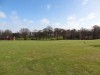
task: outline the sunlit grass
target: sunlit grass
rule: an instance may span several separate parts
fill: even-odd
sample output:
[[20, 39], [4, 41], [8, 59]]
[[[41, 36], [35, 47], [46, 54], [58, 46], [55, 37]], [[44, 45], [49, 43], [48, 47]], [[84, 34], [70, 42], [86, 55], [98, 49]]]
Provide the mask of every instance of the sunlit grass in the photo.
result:
[[100, 40], [89, 40], [84, 43], [84, 39], [83, 41], [79, 40], [75, 40], [69, 41], [71, 40], [67, 40], [65, 41], [0, 41], [0, 75], [100, 75]]

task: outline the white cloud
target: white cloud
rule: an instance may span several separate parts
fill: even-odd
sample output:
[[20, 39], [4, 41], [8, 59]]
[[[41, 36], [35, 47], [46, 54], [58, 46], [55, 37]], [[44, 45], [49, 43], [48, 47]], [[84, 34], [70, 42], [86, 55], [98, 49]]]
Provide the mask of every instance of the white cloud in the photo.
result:
[[83, 18], [79, 19], [79, 22], [88, 21], [93, 19], [97, 17], [96, 16], [95, 13], [90, 13], [88, 16]]
[[[95, 13], [91, 13], [85, 17], [83, 17], [79, 19], [76, 18], [78, 17], [74, 17], [72, 16], [67, 18], [67, 24], [68, 26], [66, 27], [73, 29], [73, 28], [77, 29], [81, 29], [79, 28], [82, 27], [88, 23], [86, 22], [88, 22], [96, 18], [96, 17]], [[88, 26], [87, 25], [87, 27], [88, 27]]]
[[51, 5], [49, 4], [47, 4], [47, 9], [50, 10], [51, 9]]
[[56, 26], [60, 26], [62, 24], [58, 23], [53, 24]]
[[77, 18], [75, 17], [71, 16], [66, 19], [68, 20], [72, 20]]
[[82, 5], [86, 5], [87, 4], [89, 0], [81, 0], [83, 1], [82, 4]]
[[96, 17], [95, 14], [96, 13], [90, 13], [87, 17], [86, 19], [89, 20], [94, 19]]
[[29, 23], [33, 23], [33, 20], [29, 20]]
[[45, 18], [41, 20], [41, 24], [47, 25], [51, 22], [47, 19]]
[[79, 22], [82, 22], [86, 20], [86, 18], [81, 18], [80, 17]]
[[0, 11], [0, 18], [6, 18], [6, 16], [4, 12]]
[[54, 28], [61, 28], [61, 24], [59, 22], [55, 22], [57, 23], [49, 24]]
[[34, 24], [33, 20], [29, 19], [21, 19], [21, 18], [16, 11], [14, 11], [10, 14], [12, 15], [9, 17], [9, 23], [8, 21], [9, 24], [7, 25], [11, 25], [13, 29], [13, 31], [16, 31], [22, 28], [28, 28], [32, 29], [33, 24]]
[[26, 26], [27, 25], [33, 24], [33, 20], [24, 19], [23, 22]]
[[0, 26], [4, 26], [8, 24], [5, 22], [0, 22]]
[[10, 17], [11, 23], [18, 26], [19, 25], [23, 25], [27, 26], [28, 25], [33, 24], [33, 20], [25, 19], [21, 19], [18, 15], [16, 11], [13, 11], [11, 16]]
[[19, 16], [18, 17], [17, 12], [13, 11], [10, 17], [11, 22], [14, 24], [18, 25], [20, 23]]
[[69, 29], [75, 29], [73, 28], [79, 29], [79, 25], [78, 21], [76, 17], [71, 17], [73, 16], [67, 18], [67, 26], [65, 26]]
[[28, 20], [26, 19], [22, 20], [25, 22]]
[[25, 19], [22, 21], [32, 23], [34, 22], [31, 20]]
[[52, 4], [48, 4], [46, 5], [41, 5], [41, 9], [50, 10], [52, 6], [50, 5]]
[[[9, 15], [7, 19], [9, 20], [7, 22], [3, 21], [5, 22], [0, 22], [0, 26], [3, 26], [5, 29], [4, 25], [5, 26], [6, 24], [7, 27], [5, 28], [9, 28], [7, 29], [14, 28], [11, 30], [16, 31], [17, 31], [22, 28], [28, 28], [32, 29], [34, 24], [34, 21], [30, 19], [21, 19], [21, 18], [16, 11], [12, 11], [10, 15], [10, 17]], [[1, 19], [1, 14], [0, 17]]]
[[16, 11], [12, 11], [13, 16], [14, 14], [18, 14], [17, 13]]
[[97, 22], [92, 25], [99, 25], [100, 27], [100, 22]]

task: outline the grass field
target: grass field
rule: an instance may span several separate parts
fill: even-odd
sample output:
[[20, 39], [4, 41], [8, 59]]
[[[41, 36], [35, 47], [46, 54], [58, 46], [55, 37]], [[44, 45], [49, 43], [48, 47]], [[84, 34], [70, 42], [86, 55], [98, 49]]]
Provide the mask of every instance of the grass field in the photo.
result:
[[71, 40], [68, 40], [64, 41], [0, 41], [0, 75], [100, 75], [100, 40], [88, 40], [84, 42], [84, 41], [79, 40], [75, 40], [69, 41]]

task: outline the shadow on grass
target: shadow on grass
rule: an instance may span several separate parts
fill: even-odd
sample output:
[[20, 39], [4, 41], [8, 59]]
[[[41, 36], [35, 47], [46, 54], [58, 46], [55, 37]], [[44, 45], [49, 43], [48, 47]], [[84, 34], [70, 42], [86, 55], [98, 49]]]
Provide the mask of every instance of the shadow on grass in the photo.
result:
[[100, 45], [91, 45], [89, 46], [96, 47], [100, 47]]

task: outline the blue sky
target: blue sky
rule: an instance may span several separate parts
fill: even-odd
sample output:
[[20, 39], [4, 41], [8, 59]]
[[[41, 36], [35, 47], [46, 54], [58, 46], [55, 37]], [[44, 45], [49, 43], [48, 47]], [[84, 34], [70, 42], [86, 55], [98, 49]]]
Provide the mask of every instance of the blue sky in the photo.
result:
[[29, 28], [31, 31], [35, 29], [42, 29], [46, 27], [47, 26], [52, 26], [54, 28], [59, 27], [57, 28], [71, 29], [76, 28], [74, 29], [79, 29], [83, 27], [86, 28], [90, 29], [93, 25], [97, 24], [100, 25], [100, 8], [100, 0], [0, 0], [0, 30], [10, 29], [11, 30], [16, 32], [17, 31], [18, 31], [22, 28]]

